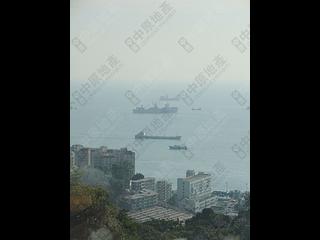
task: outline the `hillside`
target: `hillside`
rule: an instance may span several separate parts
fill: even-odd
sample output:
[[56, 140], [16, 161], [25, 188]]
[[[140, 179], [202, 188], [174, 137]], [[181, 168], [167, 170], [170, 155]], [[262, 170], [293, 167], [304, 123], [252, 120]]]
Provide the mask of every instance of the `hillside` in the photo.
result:
[[248, 206], [240, 212], [239, 216], [234, 219], [226, 216], [214, 213], [212, 209], [206, 209], [191, 219], [187, 220], [185, 226], [173, 221], [154, 220], [143, 224], [139, 224], [128, 218], [126, 212], [117, 208], [111, 202], [107, 191], [100, 187], [87, 185], [81, 182], [79, 175], [75, 173], [71, 176], [70, 207], [70, 240], [166, 240], [171, 240], [181, 238], [185, 238], [189, 240], [248, 240], [250, 239], [250, 210]]

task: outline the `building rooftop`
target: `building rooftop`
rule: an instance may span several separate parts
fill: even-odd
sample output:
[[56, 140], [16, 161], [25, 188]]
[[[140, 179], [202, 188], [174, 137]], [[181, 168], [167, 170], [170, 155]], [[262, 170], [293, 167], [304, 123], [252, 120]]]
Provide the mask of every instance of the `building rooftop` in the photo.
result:
[[160, 206], [156, 206], [154, 207], [145, 209], [137, 211], [132, 211], [128, 213], [128, 217], [135, 219], [136, 221], [141, 223], [155, 219], [160, 220], [178, 220], [183, 222], [188, 219], [192, 218], [194, 216], [191, 214], [184, 213], [173, 209], [161, 207]]
[[123, 197], [126, 199], [137, 199], [145, 197], [157, 195], [158, 193], [155, 192], [150, 190], [145, 189], [140, 191], [139, 191], [133, 194], [131, 194]]
[[155, 178], [153, 177], [145, 177], [145, 178], [137, 180], [130, 180], [133, 182], [137, 183], [138, 182], [142, 182], [151, 180], [155, 180]]
[[184, 178], [185, 181], [195, 181], [205, 178], [212, 176], [210, 174], [200, 173], [199, 173], [196, 175]]

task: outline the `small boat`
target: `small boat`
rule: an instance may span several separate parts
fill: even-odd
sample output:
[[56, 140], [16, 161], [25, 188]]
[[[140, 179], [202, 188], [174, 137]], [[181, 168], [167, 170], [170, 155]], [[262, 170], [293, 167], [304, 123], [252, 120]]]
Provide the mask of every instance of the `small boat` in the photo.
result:
[[195, 110], [201, 110], [201, 108], [192, 108], [193, 112]]
[[187, 147], [186, 146], [178, 145], [172, 145], [174, 146], [169, 146], [169, 149], [172, 150], [187, 150]]

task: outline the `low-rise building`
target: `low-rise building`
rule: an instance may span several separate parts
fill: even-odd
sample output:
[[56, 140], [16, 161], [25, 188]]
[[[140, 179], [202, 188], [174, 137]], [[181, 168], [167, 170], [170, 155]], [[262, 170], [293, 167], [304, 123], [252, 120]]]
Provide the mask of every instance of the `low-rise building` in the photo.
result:
[[182, 199], [179, 203], [179, 207], [186, 210], [190, 211], [194, 213], [202, 212], [203, 209], [207, 208], [211, 208], [216, 205], [216, 197], [212, 196], [209, 196], [202, 199], [190, 199], [186, 198]]
[[138, 210], [152, 207], [157, 205], [158, 203], [158, 195], [155, 191], [147, 190], [146, 189], [138, 192], [134, 192], [128, 193], [121, 198], [120, 204], [124, 209], [131, 210]]
[[238, 213], [237, 212], [235, 209], [237, 202], [236, 200], [232, 199], [229, 197], [225, 197], [215, 196], [215, 199], [214, 204], [212, 207], [213, 211], [217, 213], [232, 216], [237, 216]]
[[140, 191], [145, 189], [155, 191], [155, 178], [151, 177], [147, 177], [142, 179], [136, 180], [131, 180], [130, 187], [131, 190], [136, 191]]
[[184, 224], [186, 220], [192, 218], [193, 216], [192, 214], [186, 213], [176, 210], [170, 208], [166, 208], [158, 206], [153, 207], [137, 211], [129, 211], [128, 216], [136, 221], [141, 223], [153, 220], [153, 219], [162, 220], [169, 220], [181, 222], [183, 224]]

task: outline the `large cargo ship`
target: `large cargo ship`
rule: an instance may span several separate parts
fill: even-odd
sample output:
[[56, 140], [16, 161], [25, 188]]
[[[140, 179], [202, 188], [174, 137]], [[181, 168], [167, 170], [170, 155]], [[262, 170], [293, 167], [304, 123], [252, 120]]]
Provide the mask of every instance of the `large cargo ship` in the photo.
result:
[[176, 97], [168, 97], [168, 95], [164, 96], [161, 96], [160, 99], [162, 101], [179, 101], [179, 97], [178, 96]]
[[172, 145], [174, 146], [169, 146], [169, 149], [172, 150], [187, 150], [187, 147], [183, 145]]
[[181, 138], [181, 136], [149, 136], [145, 134], [146, 133], [142, 131], [140, 132], [139, 133], [135, 135], [135, 139], [160, 139], [175, 140], [180, 140]]
[[154, 114], [171, 113], [175, 113], [179, 110], [178, 109], [177, 107], [170, 107], [169, 104], [165, 104], [165, 106], [161, 108], [159, 108], [155, 103], [154, 106], [150, 108], [147, 109], [142, 106], [140, 107], [135, 107], [137, 108], [133, 109], [133, 113], [144, 114]]

